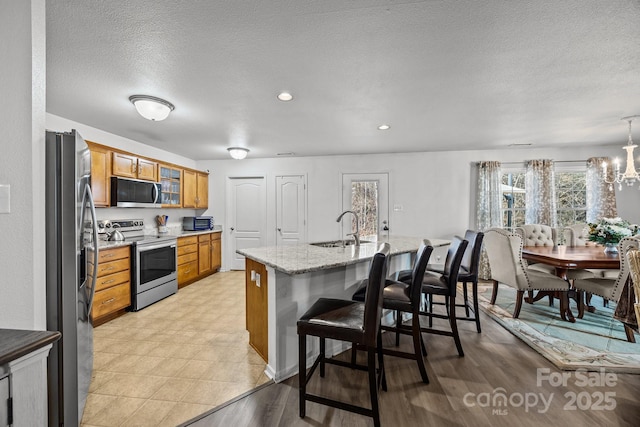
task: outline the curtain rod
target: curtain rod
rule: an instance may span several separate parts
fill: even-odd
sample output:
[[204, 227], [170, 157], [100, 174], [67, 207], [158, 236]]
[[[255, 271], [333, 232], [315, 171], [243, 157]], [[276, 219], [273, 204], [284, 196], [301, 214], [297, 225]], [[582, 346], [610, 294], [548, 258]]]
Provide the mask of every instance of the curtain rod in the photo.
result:
[[[585, 163], [588, 161], [586, 160], [566, 160], [562, 161], [554, 161], [554, 163]], [[518, 165], [526, 163], [526, 159], [522, 161], [518, 162], [500, 162], [502, 166], [503, 165]]]

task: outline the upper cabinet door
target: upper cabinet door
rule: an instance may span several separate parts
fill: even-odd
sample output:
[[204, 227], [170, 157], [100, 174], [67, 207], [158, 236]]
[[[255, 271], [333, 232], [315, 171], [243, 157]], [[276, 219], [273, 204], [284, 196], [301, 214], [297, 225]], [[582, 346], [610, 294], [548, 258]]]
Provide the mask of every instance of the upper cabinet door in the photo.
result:
[[137, 157], [129, 155], [116, 152], [113, 152], [112, 157], [112, 174], [117, 176], [133, 178], [137, 178]]
[[109, 175], [111, 155], [109, 151], [96, 147], [88, 140], [88, 144], [91, 152], [91, 188], [95, 205], [98, 207], [108, 207], [110, 204], [110, 173]]
[[157, 182], [157, 163], [152, 161], [121, 153], [113, 152], [112, 159], [112, 174], [118, 176], [152, 181]]
[[205, 173], [197, 173], [197, 198], [196, 202], [197, 208], [206, 209], [208, 208], [208, 181], [209, 175]]
[[137, 158], [137, 177], [138, 179], [154, 181], [154, 182], [158, 181], [157, 176], [157, 163], [155, 162], [140, 158]]
[[196, 208], [197, 188], [196, 172], [194, 171], [184, 169], [183, 174], [183, 208]]

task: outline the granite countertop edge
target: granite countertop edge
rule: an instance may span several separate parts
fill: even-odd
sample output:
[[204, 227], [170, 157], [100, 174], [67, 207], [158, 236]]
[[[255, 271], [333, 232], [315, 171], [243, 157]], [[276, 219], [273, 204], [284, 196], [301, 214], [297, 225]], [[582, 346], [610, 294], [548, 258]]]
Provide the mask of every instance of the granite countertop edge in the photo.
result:
[[61, 337], [61, 333], [57, 331], [41, 331], [29, 330], [7, 329], [0, 329], [0, 366], [1, 366], [16, 360], [30, 353], [55, 342]]
[[[237, 253], [275, 269], [286, 274], [292, 275], [308, 273], [351, 265], [370, 260], [380, 244], [386, 242], [391, 243], [391, 256], [416, 252], [422, 239], [417, 237], [393, 236], [387, 239], [361, 245], [365, 253], [351, 256], [344, 252], [344, 248], [324, 248], [308, 244], [302, 244], [294, 246], [237, 249]], [[435, 247], [449, 245], [450, 240], [436, 239], [431, 239]], [[298, 268], [292, 268], [284, 264], [291, 259], [295, 259], [294, 263], [302, 265]], [[280, 263], [279, 260], [287, 259]]]

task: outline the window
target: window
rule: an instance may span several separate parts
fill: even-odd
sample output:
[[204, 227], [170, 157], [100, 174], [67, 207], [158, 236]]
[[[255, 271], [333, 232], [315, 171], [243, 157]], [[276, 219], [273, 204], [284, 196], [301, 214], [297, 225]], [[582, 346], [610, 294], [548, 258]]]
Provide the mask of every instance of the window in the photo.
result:
[[513, 230], [514, 228], [525, 224], [525, 173], [523, 170], [503, 173], [502, 178], [502, 202], [503, 226], [508, 229]]
[[[556, 165], [555, 174], [557, 217], [557, 227], [565, 227], [577, 223], [586, 223], [586, 166], [560, 166]], [[502, 194], [503, 226], [512, 230], [517, 227], [525, 224], [525, 211], [526, 207], [525, 198], [525, 170], [521, 169], [503, 170], [502, 181]]]
[[352, 209], [357, 213], [359, 220], [359, 228], [360, 236], [375, 236], [378, 232], [378, 181], [352, 181], [351, 203]]

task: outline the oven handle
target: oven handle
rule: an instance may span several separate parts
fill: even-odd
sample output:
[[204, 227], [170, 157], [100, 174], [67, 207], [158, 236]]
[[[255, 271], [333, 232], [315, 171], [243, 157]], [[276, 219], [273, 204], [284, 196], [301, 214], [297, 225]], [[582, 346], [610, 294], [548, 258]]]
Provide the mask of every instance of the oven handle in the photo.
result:
[[176, 248], [177, 244], [178, 243], [171, 243], [169, 244], [165, 243], [160, 243], [156, 244], [150, 245], [137, 246], [137, 251], [139, 252], [143, 252], [156, 249], [169, 247]]

